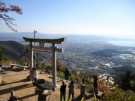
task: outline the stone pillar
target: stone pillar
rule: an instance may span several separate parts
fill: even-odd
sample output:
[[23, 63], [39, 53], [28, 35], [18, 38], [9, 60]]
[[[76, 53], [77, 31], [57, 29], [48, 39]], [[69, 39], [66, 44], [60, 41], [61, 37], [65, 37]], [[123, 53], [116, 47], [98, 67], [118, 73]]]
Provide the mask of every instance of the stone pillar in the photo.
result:
[[30, 42], [30, 69], [34, 68], [33, 67], [33, 51], [32, 46], [32, 42]]
[[38, 101], [46, 101], [47, 99], [46, 100], [47, 95], [42, 94], [38, 94]]
[[85, 96], [85, 84], [81, 84], [80, 91], [80, 95], [81, 97]]
[[[35, 93], [38, 94], [38, 101], [49, 101], [50, 95], [51, 95], [53, 91], [51, 90], [45, 90], [37, 89], [36, 88]], [[47, 97], [48, 95], [48, 99]]]
[[56, 65], [56, 54], [55, 47], [55, 43], [52, 43], [52, 71], [53, 69], [52, 77], [52, 81], [55, 87], [57, 87], [56, 76], [57, 76], [56, 73], [57, 68]]
[[2, 74], [0, 72], [0, 85], [2, 82]]
[[33, 68], [33, 51], [32, 46], [32, 42], [30, 42], [30, 70], [29, 71], [30, 75], [28, 77], [27, 75], [27, 80], [31, 80], [31, 75], [32, 77], [31, 73], [31, 69]]

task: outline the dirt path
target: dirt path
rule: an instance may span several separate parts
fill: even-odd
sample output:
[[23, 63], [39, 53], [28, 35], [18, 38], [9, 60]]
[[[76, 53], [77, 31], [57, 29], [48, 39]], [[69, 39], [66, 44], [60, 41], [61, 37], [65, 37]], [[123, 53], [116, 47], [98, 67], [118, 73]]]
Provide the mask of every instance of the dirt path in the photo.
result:
[[[26, 78], [29, 74], [29, 70], [24, 71], [10, 68], [10, 67], [7, 66], [2, 68], [6, 71], [2, 73], [2, 76], [3, 74], [2, 79], [5, 83], [0, 85], [0, 99], [9, 99], [11, 95], [10, 91], [11, 92], [13, 89], [15, 92], [15, 96], [18, 98], [22, 98], [23, 100], [24, 101], [37, 101], [37, 99], [38, 95], [36, 94], [35, 93], [35, 89], [36, 87], [32, 85], [32, 82], [31, 81], [27, 81]], [[58, 87], [50, 96], [49, 101], [60, 101], [60, 91]], [[75, 100], [73, 101], [81, 101], [81, 98], [77, 97], [80, 95], [80, 89], [76, 88], [75, 91]], [[52, 79], [47, 77], [49, 75], [45, 74], [39, 74], [39, 79], [44, 79], [48, 81], [52, 82]], [[87, 96], [85, 101], [93, 101], [92, 95], [89, 94], [91, 93], [86, 93]], [[68, 86], [66, 89], [66, 99], [68, 96]], [[61, 82], [58, 82], [58, 85], [61, 86]], [[70, 82], [66, 82], [67, 87], [69, 83]]]

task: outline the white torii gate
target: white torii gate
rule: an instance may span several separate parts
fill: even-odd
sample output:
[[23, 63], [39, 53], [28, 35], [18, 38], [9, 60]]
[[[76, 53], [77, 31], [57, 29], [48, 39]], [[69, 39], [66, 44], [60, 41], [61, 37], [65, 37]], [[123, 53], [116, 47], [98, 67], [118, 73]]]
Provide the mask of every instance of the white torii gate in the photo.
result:
[[[53, 72], [52, 77], [53, 75], [52, 80], [52, 81], [55, 87], [57, 87], [57, 83], [56, 78], [57, 75], [56, 74], [57, 67], [56, 66], [56, 52], [60, 52], [64, 51], [60, 48], [58, 48], [54, 45], [56, 44], [60, 44], [66, 40], [66, 38], [51, 39], [43, 39], [33, 38], [29, 38], [23, 37], [23, 38], [26, 42], [30, 42], [30, 71], [33, 67], [33, 49], [37, 50], [35, 51], [51, 52], [52, 52], [52, 64]], [[52, 46], [50, 47], [45, 47], [45, 43], [52, 43]], [[32, 43], [35, 42], [39, 42], [39, 46], [33, 46]]]

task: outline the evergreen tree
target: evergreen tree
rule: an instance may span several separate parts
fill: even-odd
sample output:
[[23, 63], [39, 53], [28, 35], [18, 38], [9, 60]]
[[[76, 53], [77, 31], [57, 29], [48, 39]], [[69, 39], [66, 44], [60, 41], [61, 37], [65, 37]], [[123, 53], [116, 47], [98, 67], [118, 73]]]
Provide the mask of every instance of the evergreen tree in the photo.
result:
[[122, 74], [121, 76], [121, 80], [122, 88], [125, 90], [133, 90], [134, 92], [135, 88], [135, 75], [134, 73], [133, 75], [131, 71], [127, 71], [127, 72]]

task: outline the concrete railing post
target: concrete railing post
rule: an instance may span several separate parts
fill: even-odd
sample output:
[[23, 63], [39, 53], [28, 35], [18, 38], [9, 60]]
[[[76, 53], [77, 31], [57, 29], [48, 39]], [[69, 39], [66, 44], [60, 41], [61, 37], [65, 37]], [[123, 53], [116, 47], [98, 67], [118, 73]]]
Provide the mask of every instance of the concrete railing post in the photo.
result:
[[80, 91], [80, 95], [81, 97], [85, 96], [85, 84], [81, 84]]
[[0, 85], [2, 82], [2, 74], [0, 72]]
[[17, 98], [15, 96], [15, 92], [13, 91], [11, 91], [11, 96], [9, 100], [10, 101], [17, 101]]

